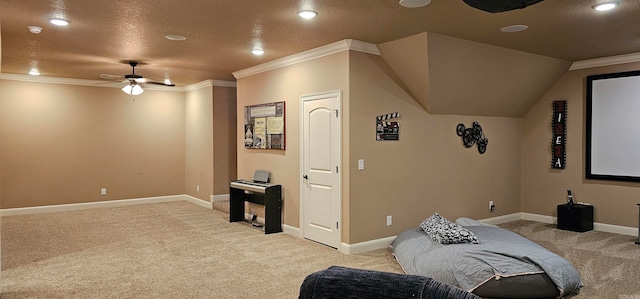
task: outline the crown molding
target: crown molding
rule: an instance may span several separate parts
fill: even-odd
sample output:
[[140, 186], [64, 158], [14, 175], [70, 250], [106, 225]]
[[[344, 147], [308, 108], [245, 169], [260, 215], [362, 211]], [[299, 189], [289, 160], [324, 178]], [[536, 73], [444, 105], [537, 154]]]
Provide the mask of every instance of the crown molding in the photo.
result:
[[184, 89], [186, 91], [192, 91], [208, 87], [210, 87], [214, 86], [212, 80], [206, 80], [199, 82], [185, 86]]
[[205, 80], [200, 82], [184, 86], [184, 91], [192, 91], [208, 87], [229, 87], [236, 88], [238, 84], [234, 81], [214, 80]]
[[278, 59], [241, 70], [232, 73], [236, 79], [238, 79], [279, 68], [326, 56], [344, 51], [350, 50], [362, 52], [375, 55], [380, 55], [377, 45], [352, 39], [347, 39], [299, 53]]
[[231, 87], [236, 88], [237, 86], [237, 82], [235, 81], [214, 80], [211, 80], [214, 87]]
[[[54, 77], [38, 76], [25, 75], [0, 73], [0, 79], [7, 80], [39, 83], [60, 84], [80, 86], [99, 87], [120, 88], [124, 87], [123, 83], [100, 80], [94, 80], [78, 79]], [[177, 92], [184, 92], [184, 87], [171, 87], [159, 85], [144, 85], [144, 90], [170, 91]]]
[[634, 53], [614, 56], [598, 58], [578, 61], [573, 62], [569, 70], [574, 70], [590, 68], [621, 64], [629, 63], [640, 62], [640, 52], [638, 53]]
[[[2, 73], [0, 75], [0, 79], [17, 81], [30, 82], [42, 83], [61, 84], [71, 85], [88, 86], [94, 86], [94, 87], [98, 85], [102, 87], [114, 87], [115, 82], [102, 81], [96, 80], [75, 79], [69, 78], [52, 77], [40, 76], [34, 76], [28, 75], [12, 74]], [[122, 84], [119, 85], [122, 86]]]

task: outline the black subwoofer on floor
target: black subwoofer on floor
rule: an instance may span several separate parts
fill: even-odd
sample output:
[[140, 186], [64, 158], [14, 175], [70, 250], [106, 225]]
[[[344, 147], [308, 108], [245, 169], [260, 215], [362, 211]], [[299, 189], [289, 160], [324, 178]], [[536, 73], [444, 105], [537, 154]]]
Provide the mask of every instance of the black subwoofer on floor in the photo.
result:
[[565, 204], [557, 206], [557, 229], [569, 230], [577, 232], [584, 232], [593, 230], [593, 206], [580, 204]]

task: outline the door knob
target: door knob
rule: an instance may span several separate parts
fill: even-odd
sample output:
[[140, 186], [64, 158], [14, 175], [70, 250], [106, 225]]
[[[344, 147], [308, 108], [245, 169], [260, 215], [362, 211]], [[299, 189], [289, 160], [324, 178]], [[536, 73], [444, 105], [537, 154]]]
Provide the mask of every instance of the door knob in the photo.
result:
[[308, 178], [308, 176], [307, 175], [303, 175], [303, 177], [306, 181]]

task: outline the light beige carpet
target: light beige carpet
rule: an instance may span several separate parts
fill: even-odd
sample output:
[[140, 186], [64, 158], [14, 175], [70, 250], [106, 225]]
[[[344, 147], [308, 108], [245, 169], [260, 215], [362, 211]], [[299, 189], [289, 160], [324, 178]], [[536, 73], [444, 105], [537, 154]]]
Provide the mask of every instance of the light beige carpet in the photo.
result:
[[594, 231], [581, 233], [556, 229], [555, 225], [521, 220], [499, 225], [516, 232], [530, 239], [571, 262], [576, 269], [580, 272], [582, 281], [584, 285], [578, 298], [604, 298], [640, 299], [640, 245], [636, 245], [637, 237]]
[[[206, 209], [187, 202], [167, 203], [30, 215], [2, 217], [2, 262], [3, 298], [297, 298], [299, 286], [307, 274], [335, 265], [402, 273], [388, 248], [357, 255], [345, 255], [323, 245], [281, 233], [265, 235], [260, 231], [243, 223], [228, 223], [228, 214], [219, 211]], [[597, 232], [577, 233], [557, 230], [551, 225], [526, 221], [517, 221], [501, 225], [531, 239], [570, 260], [582, 274], [585, 286], [578, 298], [640, 298], [640, 246], [633, 244], [634, 237]]]
[[301, 283], [307, 274], [336, 265], [396, 272], [402, 272], [387, 248], [359, 255], [344, 255], [329, 247], [281, 233], [267, 235], [256, 229], [243, 223], [229, 223], [227, 214], [197, 206], [187, 202], [173, 202], [112, 208], [17, 216], [2, 217], [2, 279], [4, 284], [2, 298], [296, 298]]

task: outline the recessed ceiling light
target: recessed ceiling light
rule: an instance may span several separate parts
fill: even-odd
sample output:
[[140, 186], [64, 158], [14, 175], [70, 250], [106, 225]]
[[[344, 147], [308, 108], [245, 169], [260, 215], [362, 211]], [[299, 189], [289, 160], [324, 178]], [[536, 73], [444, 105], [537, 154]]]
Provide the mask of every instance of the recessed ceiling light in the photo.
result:
[[260, 56], [264, 54], [264, 50], [262, 49], [255, 49], [251, 50], [252, 53], [257, 56]]
[[169, 40], [178, 41], [182, 41], [186, 40], [186, 38], [185, 36], [177, 35], [166, 35], [165, 38]]
[[33, 68], [29, 71], [29, 75], [36, 76], [40, 75], [40, 72], [37, 70], [39, 69]]
[[512, 26], [507, 26], [500, 29], [501, 32], [507, 33], [511, 33], [520, 32], [525, 30], [529, 28], [528, 27], [527, 25], [510, 25]]
[[319, 14], [315, 11], [311, 10], [302, 10], [297, 12], [298, 16], [299, 16], [304, 19], [311, 19], [317, 16]]
[[612, 2], [607, 2], [598, 4], [592, 7], [596, 10], [599, 11], [607, 11], [613, 9], [619, 5], [619, 2], [615, 1], [610, 1]]
[[53, 18], [49, 19], [49, 22], [54, 25], [64, 27], [64, 26], [68, 26], [70, 23], [69, 21], [61, 18]]
[[34, 34], [38, 34], [42, 32], [43, 28], [42, 28], [38, 26], [28, 26], [28, 30], [32, 33]]
[[431, 0], [400, 0], [399, 3], [401, 6], [409, 8], [413, 8], [422, 7], [430, 4], [431, 2]]

